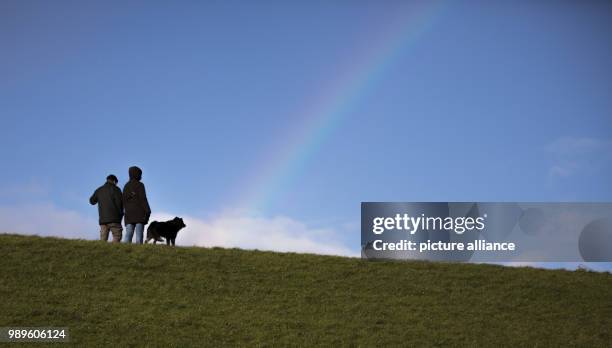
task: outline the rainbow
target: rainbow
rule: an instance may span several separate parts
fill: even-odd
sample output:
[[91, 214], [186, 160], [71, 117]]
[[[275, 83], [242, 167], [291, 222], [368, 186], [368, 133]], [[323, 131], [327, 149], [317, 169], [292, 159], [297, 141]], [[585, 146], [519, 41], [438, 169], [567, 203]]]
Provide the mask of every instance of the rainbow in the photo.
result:
[[276, 152], [269, 154], [249, 177], [252, 179], [243, 194], [243, 199], [238, 206], [240, 210], [261, 213], [265, 212], [274, 201], [278, 199], [282, 192], [294, 182], [321, 146], [358, 105], [360, 100], [376, 87], [377, 83], [395, 62], [400, 59], [402, 54], [411, 46], [429, 29], [441, 12], [443, 3], [432, 1], [414, 3], [407, 11], [400, 11], [378, 35], [381, 39], [360, 53], [350, 55], [358, 58], [352, 62], [322, 90], [314, 101], [310, 101], [301, 109], [298, 125], [284, 134]]

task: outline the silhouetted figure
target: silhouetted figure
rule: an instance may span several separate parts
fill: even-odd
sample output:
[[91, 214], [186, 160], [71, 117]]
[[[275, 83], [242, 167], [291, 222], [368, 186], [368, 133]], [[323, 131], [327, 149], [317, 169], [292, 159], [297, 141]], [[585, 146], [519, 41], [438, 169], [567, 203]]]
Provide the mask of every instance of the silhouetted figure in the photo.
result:
[[97, 189], [90, 198], [90, 204], [93, 205], [98, 204], [100, 232], [100, 239], [104, 241], [108, 241], [109, 231], [112, 231], [113, 239], [113, 243], [120, 242], [122, 235], [122, 227], [121, 222], [123, 215], [123, 204], [121, 191], [117, 186], [118, 180], [116, 176], [111, 174], [107, 176], [106, 183]]
[[135, 231], [136, 234], [136, 243], [141, 244], [143, 243], [143, 237], [144, 227], [148, 222], [151, 212], [147, 199], [144, 183], [140, 182], [142, 175], [142, 170], [135, 166], [129, 168], [129, 176], [130, 180], [125, 185], [123, 191], [123, 201], [125, 209], [125, 220], [126, 232], [124, 240], [125, 243], [131, 243]]

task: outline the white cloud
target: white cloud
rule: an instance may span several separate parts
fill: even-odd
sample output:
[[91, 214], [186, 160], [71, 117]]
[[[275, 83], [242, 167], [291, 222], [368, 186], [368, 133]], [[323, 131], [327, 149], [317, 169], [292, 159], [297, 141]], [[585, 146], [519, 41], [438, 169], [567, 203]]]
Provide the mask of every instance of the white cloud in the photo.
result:
[[[336, 231], [329, 229], [321, 229], [311, 228], [303, 223], [288, 217], [278, 216], [273, 218], [244, 215], [235, 213], [206, 219], [201, 219], [189, 216], [181, 216], [188, 226], [180, 232], [176, 242], [181, 245], [190, 245], [211, 247], [215, 246], [231, 248], [255, 249], [288, 252], [298, 252], [350, 256], [359, 256], [358, 252], [348, 248], [339, 241]], [[162, 221], [171, 219], [175, 215], [164, 213], [154, 215], [152, 219]]]
[[99, 230], [97, 221], [86, 217], [75, 211], [60, 208], [50, 203], [43, 203], [39, 204], [32, 204], [4, 206], [0, 206], [0, 232], [7, 233], [14, 233], [45, 236], [53, 236], [69, 238], [96, 239], [99, 235]]

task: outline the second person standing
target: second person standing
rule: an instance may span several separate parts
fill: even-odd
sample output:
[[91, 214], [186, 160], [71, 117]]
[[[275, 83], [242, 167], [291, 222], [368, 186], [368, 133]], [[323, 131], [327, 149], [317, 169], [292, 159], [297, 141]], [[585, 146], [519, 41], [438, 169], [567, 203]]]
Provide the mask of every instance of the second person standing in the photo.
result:
[[124, 241], [126, 243], [132, 243], [133, 236], [135, 231], [136, 237], [136, 243], [141, 244], [143, 243], [144, 226], [148, 223], [151, 213], [150, 207], [147, 200], [145, 186], [140, 180], [142, 179], [142, 170], [135, 166], [129, 168], [129, 176], [130, 180], [125, 184], [123, 191], [123, 202], [125, 214], [124, 221], [126, 227]]

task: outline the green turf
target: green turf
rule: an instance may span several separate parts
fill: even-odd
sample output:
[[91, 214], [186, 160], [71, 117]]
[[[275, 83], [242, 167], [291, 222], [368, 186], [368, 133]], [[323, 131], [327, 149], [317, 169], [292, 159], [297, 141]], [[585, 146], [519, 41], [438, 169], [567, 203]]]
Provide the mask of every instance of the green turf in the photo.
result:
[[115, 245], [99, 242], [5, 235], [0, 235], [0, 326], [65, 326], [70, 328], [71, 344], [78, 346], [152, 346], [253, 345], [418, 346], [561, 346], [612, 347], [612, 275], [608, 273], [517, 268], [487, 265], [432, 263], [428, 262], [369, 262], [351, 258], [213, 248], [174, 248], [158, 245]]

